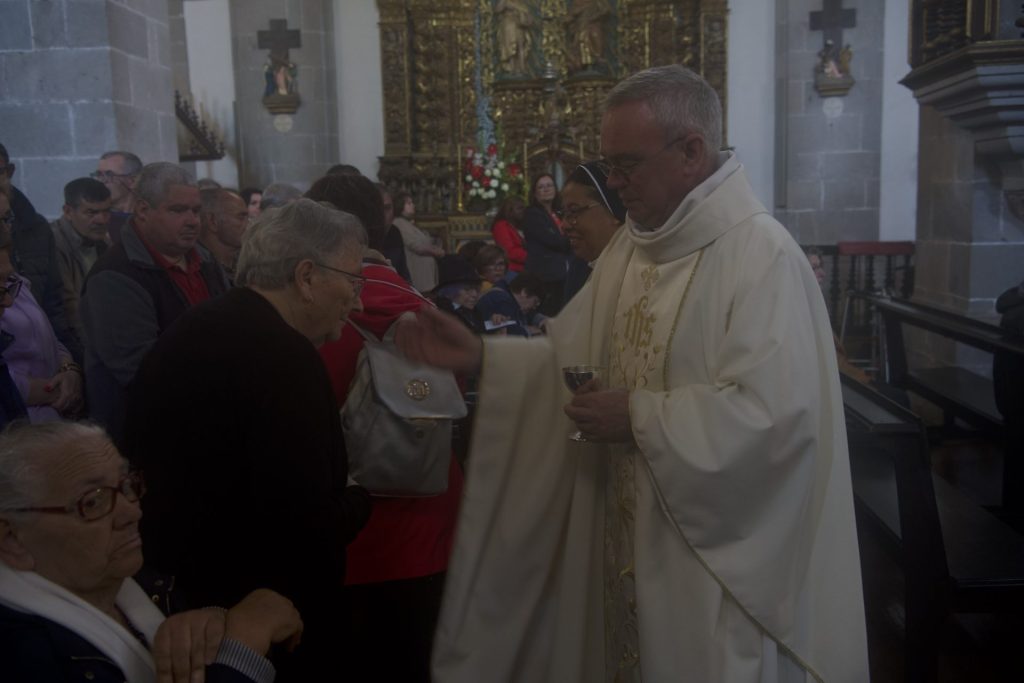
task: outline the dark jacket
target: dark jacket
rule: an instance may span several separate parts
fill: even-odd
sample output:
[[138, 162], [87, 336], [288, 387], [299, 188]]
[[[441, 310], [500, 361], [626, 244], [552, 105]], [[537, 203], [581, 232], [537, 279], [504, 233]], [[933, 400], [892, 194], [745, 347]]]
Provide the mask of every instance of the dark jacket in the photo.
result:
[[522, 225], [525, 246], [527, 254], [524, 270], [549, 283], [555, 282], [562, 283], [566, 279], [567, 266], [571, 251], [568, 237], [562, 233], [546, 210], [537, 206], [530, 206], [525, 210]]
[[[86, 337], [85, 374], [88, 404], [91, 417], [104, 426], [116, 441], [120, 438], [124, 412], [124, 391], [133, 378], [142, 359], [156, 340], [189, 306], [188, 301], [163, 268], [156, 263], [133, 228], [123, 230], [121, 242], [109, 248], [93, 267], [86, 279], [80, 305], [81, 320]], [[222, 269], [206, 251], [200, 248], [201, 272], [212, 299], [227, 290], [228, 284]]]
[[84, 354], [82, 343], [67, 319], [64, 308], [63, 287], [55, 241], [48, 221], [36, 212], [32, 204], [24, 194], [11, 186], [11, 209], [16, 216], [12, 230], [12, 262], [16, 271], [30, 282], [33, 295], [45, 312], [58, 339], [79, 363], [83, 362]]
[[[69, 629], [39, 616], [27, 614], [0, 605], [0, 659], [4, 681], [23, 683], [74, 683], [87, 681], [91, 683], [124, 683], [125, 677], [115, 663], [85, 639]], [[158, 607], [166, 614], [180, 611], [169, 605], [173, 580], [159, 577], [144, 570], [136, 579]], [[213, 664], [206, 668], [206, 680], [210, 683], [250, 683], [252, 679], [236, 670], [221, 664]]]
[[[123, 453], [145, 474], [147, 485], [141, 528], [148, 564], [175, 577], [182, 590], [205, 604], [231, 605], [259, 586], [276, 590], [293, 601], [306, 626], [294, 665], [305, 671], [313, 663], [345, 661], [337, 654], [344, 643], [341, 593], [345, 570], [345, 548], [369, 518], [369, 496], [363, 488], [347, 486], [348, 466], [337, 403], [324, 364], [312, 343], [287, 324], [274, 307], [259, 294], [243, 286], [191, 309], [161, 336], [142, 363], [130, 390]], [[298, 672], [291, 680], [320, 680], [316, 674]], [[279, 669], [279, 680], [287, 680], [287, 669]]]
[[391, 265], [400, 276], [407, 282], [411, 283], [411, 275], [408, 267], [404, 241], [401, 232], [394, 224], [388, 227], [381, 249], [381, 253], [390, 261]]

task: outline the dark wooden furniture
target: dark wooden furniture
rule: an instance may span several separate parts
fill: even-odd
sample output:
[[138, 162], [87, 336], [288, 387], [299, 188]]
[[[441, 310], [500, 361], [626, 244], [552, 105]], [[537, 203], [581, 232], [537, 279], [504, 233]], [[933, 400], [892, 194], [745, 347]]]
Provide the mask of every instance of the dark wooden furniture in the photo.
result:
[[905, 681], [935, 681], [939, 636], [949, 613], [1019, 611], [1024, 607], [1024, 538], [933, 473], [931, 468], [926, 429], [918, 417], [871, 388], [845, 375], [841, 377], [850, 452], [850, 461], [858, 527], [879, 534], [888, 549], [903, 567], [905, 582]]
[[1001, 350], [1024, 357], [1024, 344], [1007, 338], [1005, 332], [997, 326], [929, 306], [873, 294], [863, 294], [859, 297], [868, 302], [881, 318], [884, 330], [884, 359], [887, 382], [918, 394], [942, 408], [949, 424], [956, 417], [978, 429], [997, 437], [1002, 437], [1004, 421], [996, 407], [991, 379], [970, 370], [955, 366], [924, 368], [909, 368], [903, 331], [904, 326], [912, 326], [990, 353]]

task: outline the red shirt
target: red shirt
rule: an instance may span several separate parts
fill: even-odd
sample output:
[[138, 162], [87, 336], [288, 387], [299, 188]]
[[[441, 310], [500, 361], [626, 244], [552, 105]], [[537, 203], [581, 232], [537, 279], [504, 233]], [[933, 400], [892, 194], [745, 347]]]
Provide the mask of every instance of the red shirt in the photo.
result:
[[[449, 484], [446, 492], [438, 496], [419, 498], [396, 498], [374, 497], [370, 520], [346, 549], [346, 584], [362, 584], [420, 577], [445, 571], [448, 565], [463, 482], [462, 471], [456, 460], [452, 458], [449, 471]], [[365, 311], [351, 313], [351, 320], [379, 338], [403, 312], [417, 310], [426, 304], [393, 269], [383, 266], [366, 264], [361, 273], [369, 279], [360, 294]], [[319, 350], [326, 367], [339, 404], [343, 404], [355, 372], [356, 360], [365, 340], [353, 329], [346, 325], [339, 340], [324, 344]]]
[[515, 272], [521, 272], [524, 268], [527, 253], [523, 243], [523, 238], [517, 229], [508, 221], [501, 219], [495, 222], [491, 229], [496, 243], [504, 249], [508, 260], [508, 270]]
[[190, 305], [194, 306], [210, 298], [209, 290], [200, 270], [201, 258], [194, 246], [185, 256], [186, 266], [184, 270], [176, 264], [169, 261], [152, 246], [142, 235], [134, 225], [133, 227], [137, 235], [144, 245], [156, 264], [167, 272], [172, 281], [183, 294]]

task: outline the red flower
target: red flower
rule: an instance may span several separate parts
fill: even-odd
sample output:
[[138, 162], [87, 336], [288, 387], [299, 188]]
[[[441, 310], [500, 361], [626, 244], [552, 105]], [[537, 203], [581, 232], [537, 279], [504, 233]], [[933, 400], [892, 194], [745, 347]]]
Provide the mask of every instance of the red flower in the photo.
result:
[[497, 155], [498, 150], [496, 144], [492, 144], [488, 145], [487, 150], [487, 154], [492, 157]]
[[520, 166], [515, 163], [510, 163], [506, 167], [510, 176], [513, 177], [518, 177], [521, 171]]
[[470, 173], [474, 179], [479, 180], [483, 177], [483, 168], [479, 166], [476, 166], [471, 169]]

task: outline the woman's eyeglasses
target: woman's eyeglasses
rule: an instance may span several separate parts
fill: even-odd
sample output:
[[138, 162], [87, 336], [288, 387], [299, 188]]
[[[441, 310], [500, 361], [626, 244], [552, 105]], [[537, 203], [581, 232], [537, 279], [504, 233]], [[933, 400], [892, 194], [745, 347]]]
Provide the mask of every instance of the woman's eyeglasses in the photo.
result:
[[85, 493], [74, 503], [64, 506], [31, 507], [6, 509], [5, 512], [27, 512], [69, 514], [76, 514], [85, 521], [94, 521], [104, 518], [113, 512], [118, 494], [122, 495], [130, 502], [138, 502], [145, 492], [144, 481], [139, 473], [132, 472], [120, 480], [115, 487], [99, 487]]
[[574, 226], [575, 226], [579, 216], [590, 209], [602, 205], [598, 202], [593, 202], [593, 203], [578, 207], [570, 207], [565, 209], [561, 212], [561, 216], [565, 221]]
[[15, 278], [10, 278], [4, 285], [0, 285], [0, 302], [9, 295], [13, 301], [18, 296], [23, 284], [22, 280]]

